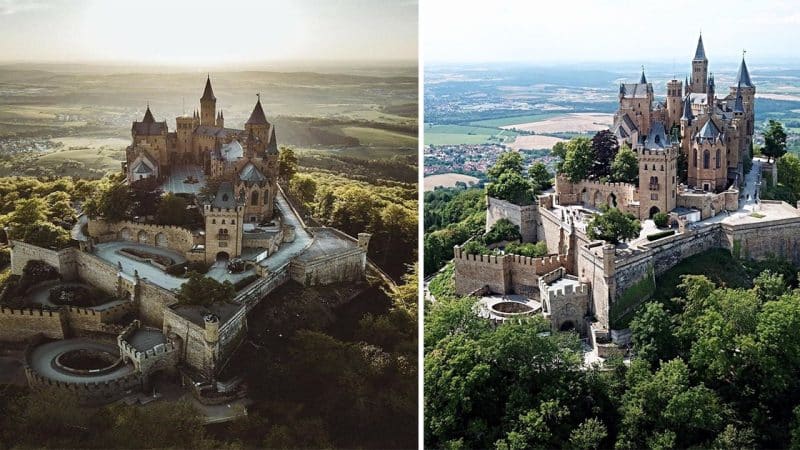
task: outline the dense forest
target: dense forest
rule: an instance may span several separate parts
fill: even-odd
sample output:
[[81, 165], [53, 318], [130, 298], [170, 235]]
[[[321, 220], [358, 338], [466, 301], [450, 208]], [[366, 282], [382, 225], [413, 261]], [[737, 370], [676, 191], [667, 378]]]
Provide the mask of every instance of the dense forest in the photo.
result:
[[[783, 448], [800, 446], [800, 382], [795, 375], [800, 369], [800, 290], [796, 290], [796, 269], [784, 261], [747, 262], [736, 260], [727, 252], [717, 251], [688, 259], [664, 275], [660, 291], [672, 280], [678, 280], [667, 300], [662, 295], [640, 307], [629, 324], [632, 331], [632, 357], [629, 363], [612, 357], [601, 366], [584, 364], [577, 334], [549, 332], [549, 325], [539, 317], [495, 327], [473, 313], [474, 300], [452, 296], [451, 270], [446, 270], [430, 284], [437, 290], [435, 303], [426, 305], [425, 358], [425, 440], [432, 448], [631, 448]], [[708, 263], [713, 266], [709, 277], [700, 274]]]

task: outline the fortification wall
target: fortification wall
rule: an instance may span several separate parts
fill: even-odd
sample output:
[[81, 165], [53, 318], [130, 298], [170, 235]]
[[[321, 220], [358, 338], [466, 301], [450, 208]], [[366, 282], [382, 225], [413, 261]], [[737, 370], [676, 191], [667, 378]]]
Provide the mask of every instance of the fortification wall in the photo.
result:
[[161, 328], [163, 323], [165, 313], [170, 306], [178, 302], [173, 292], [164, 289], [145, 280], [139, 280], [138, 312], [140, 319], [144, 325]]
[[739, 193], [736, 189], [719, 193], [702, 193], [678, 192], [676, 203], [678, 207], [692, 208], [700, 211], [702, 220], [708, 219], [725, 210], [734, 211], [738, 209], [738, 197]]
[[11, 252], [11, 273], [18, 275], [22, 274], [23, 269], [28, 262], [32, 260], [41, 260], [57, 269], [64, 280], [72, 280], [76, 279], [75, 255], [81, 252], [76, 248], [70, 248], [59, 250], [55, 250], [47, 249], [23, 242], [15, 240], [10, 240]]
[[182, 361], [192, 367], [204, 373], [209, 373], [207, 368], [213, 367], [214, 361], [214, 352], [212, 348], [208, 347], [205, 341], [204, 328], [197, 325], [183, 318], [170, 309], [165, 309], [163, 316], [163, 333], [169, 337], [170, 333], [174, 333], [179, 340], [179, 354]]
[[43, 336], [50, 339], [63, 339], [66, 333], [66, 329], [63, 316], [59, 310], [47, 310], [26, 308], [22, 309], [16, 309], [0, 307], [0, 341], [9, 342], [21, 342], [33, 340], [36, 336]]
[[76, 264], [77, 274], [80, 279], [90, 284], [107, 292], [118, 294], [119, 283], [118, 282], [118, 271], [116, 267], [94, 255], [84, 252], [76, 252]]
[[360, 249], [353, 248], [334, 255], [330, 255], [310, 261], [300, 261], [296, 259], [291, 262], [290, 268], [291, 278], [305, 286], [311, 286], [326, 285], [336, 283], [358, 281], [364, 278], [366, 262], [366, 253]]
[[487, 232], [498, 220], [505, 218], [515, 225], [519, 226], [522, 237], [522, 242], [537, 242], [537, 227], [538, 229], [537, 216], [538, 207], [536, 204], [525, 206], [521, 206], [502, 200], [487, 196], [487, 205], [486, 228]]
[[[766, 225], [758, 223], [743, 224], [739, 225], [722, 224], [721, 243], [721, 247], [729, 249], [735, 256], [743, 258], [762, 259], [772, 256], [790, 260], [795, 264], [800, 264], [800, 216], [781, 220], [771, 221]], [[762, 201], [766, 203], [771, 201]]]
[[569, 265], [569, 259], [567, 255], [554, 255], [541, 258], [533, 258], [517, 255], [504, 255], [509, 270], [511, 289], [516, 293], [533, 297], [537, 296], [539, 289], [539, 277], [552, 271], [560, 267]]
[[603, 327], [607, 327], [609, 318], [609, 312], [611, 300], [611, 294], [614, 288], [614, 281], [613, 277], [607, 277], [604, 271], [602, 251], [602, 242], [598, 241], [593, 243], [578, 246], [576, 250], [577, 254], [576, 263], [578, 277], [581, 281], [586, 282], [591, 284], [591, 288], [590, 309], [594, 314], [598, 321]]
[[144, 224], [128, 221], [112, 222], [96, 219], [90, 219], [88, 223], [88, 234], [101, 242], [120, 240], [131, 241], [153, 246], [168, 248], [183, 253], [190, 252], [195, 242], [195, 237], [191, 230], [177, 226]]
[[107, 326], [116, 322], [129, 313], [134, 312], [136, 308], [133, 302], [128, 301], [98, 311], [90, 308], [72, 307], [68, 307], [64, 308], [63, 312], [70, 329], [78, 331], [100, 332], [105, 333], [114, 331], [116, 328]]
[[458, 295], [465, 295], [487, 286], [490, 292], [505, 294], [511, 291], [510, 279], [510, 275], [504, 262], [504, 257], [493, 255], [474, 255], [465, 253], [459, 246], [454, 246], [455, 277], [455, 290]]
[[142, 385], [142, 380], [138, 373], [133, 373], [121, 378], [105, 382], [72, 383], [57, 381], [43, 376], [29, 367], [26, 367], [25, 372], [30, 386], [35, 389], [40, 388], [55, 389], [66, 392], [72, 393], [82, 400], [93, 401], [110, 401], [121, 397], [129, 390], [134, 389], [139, 390]]
[[264, 277], [258, 279], [238, 293], [234, 300], [234, 302], [245, 306], [248, 311], [254, 308], [265, 296], [285, 283], [290, 279], [289, 263], [272, 273], [264, 274]]
[[117, 342], [122, 356], [125, 361], [131, 361], [134, 365], [137, 371], [141, 373], [141, 377], [145, 379], [155, 372], [161, 370], [173, 370], [177, 365], [179, 361], [179, 349], [174, 342], [168, 342], [157, 345], [143, 352], [139, 351], [128, 342], [129, 337], [141, 327], [141, 321], [135, 320], [117, 337]]
[[[626, 206], [638, 201], [638, 191], [636, 185], [625, 183], [603, 183], [595, 181], [584, 180], [574, 183], [562, 176], [556, 176], [556, 194], [561, 205], [583, 204], [588, 206], [599, 207], [606, 204], [614, 206], [614, 198], [618, 208], [627, 210]], [[638, 208], [636, 214], [638, 215]]]

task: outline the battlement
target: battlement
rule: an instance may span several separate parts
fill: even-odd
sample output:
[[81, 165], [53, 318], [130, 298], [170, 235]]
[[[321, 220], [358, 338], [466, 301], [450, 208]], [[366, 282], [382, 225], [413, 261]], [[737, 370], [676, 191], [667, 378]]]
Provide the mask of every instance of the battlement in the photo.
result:
[[45, 317], [49, 317], [60, 318], [60, 311], [56, 310], [37, 308], [18, 308], [0, 307], [0, 315], [7, 316], [28, 316]]
[[68, 382], [56, 380], [43, 376], [30, 367], [26, 367], [25, 372], [30, 386], [34, 388], [53, 388], [66, 391], [74, 394], [81, 398], [109, 397], [119, 395], [130, 389], [141, 385], [141, 380], [140, 375], [136, 373], [132, 373], [116, 379], [101, 381], [73, 382]]
[[669, 147], [662, 150], [648, 149], [642, 149], [638, 152], [641, 157], [655, 157], [662, 160], [665, 156], [669, 156], [673, 155], [677, 153], [677, 149], [674, 147]]
[[589, 294], [589, 287], [586, 283], [582, 283], [578, 285], [567, 285], [559, 289], [548, 289], [548, 295], [551, 301], [557, 300], [561, 298], [572, 298], [578, 296], [584, 296]]
[[462, 246], [455, 245], [454, 248], [454, 259], [461, 261], [472, 262], [486, 264], [495, 264], [502, 265], [507, 263], [516, 265], [529, 266], [534, 268], [534, 272], [538, 274], [549, 272], [556, 268], [569, 264], [569, 255], [565, 254], [560, 255], [556, 254], [549, 255], [542, 257], [531, 257], [515, 254], [493, 255], [471, 254], [465, 252]]
[[176, 351], [177, 347], [175, 343], [171, 341], [158, 344], [143, 352], [135, 348], [128, 340], [132, 335], [142, 328], [141, 322], [137, 319], [126, 326], [117, 338], [118, 345], [120, 349], [121, 354], [133, 360], [134, 364], [137, 368], [141, 367], [143, 362], [151, 358], [160, 358], [168, 353]]

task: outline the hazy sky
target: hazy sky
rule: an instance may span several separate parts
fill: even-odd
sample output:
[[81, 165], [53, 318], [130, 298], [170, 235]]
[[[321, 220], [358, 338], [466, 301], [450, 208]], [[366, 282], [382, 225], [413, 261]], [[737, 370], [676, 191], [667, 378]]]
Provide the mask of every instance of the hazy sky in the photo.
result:
[[659, 1], [595, 0], [505, 1], [465, 0], [422, 0], [422, 45], [425, 62], [486, 62], [501, 61], [538, 62], [638, 61], [685, 62], [693, 56], [698, 34], [702, 29], [708, 60], [721, 62], [741, 59], [742, 48], [747, 49], [747, 59], [762, 62], [778, 59], [800, 59], [800, 3], [796, 0], [732, 0], [718, 1], [681, 0]]
[[417, 60], [418, 8], [416, 0], [82, 0], [0, 0], [0, 61], [52, 62], [77, 61], [161, 64], [250, 63], [258, 61], [337, 61], [402, 60], [413, 61]]

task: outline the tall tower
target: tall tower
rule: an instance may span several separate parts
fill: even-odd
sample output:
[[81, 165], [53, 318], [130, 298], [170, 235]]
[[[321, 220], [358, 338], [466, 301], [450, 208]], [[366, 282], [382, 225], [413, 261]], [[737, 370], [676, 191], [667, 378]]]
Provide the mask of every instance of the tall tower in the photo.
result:
[[752, 136], [754, 132], [754, 97], [757, 90], [751, 80], [745, 60], [743, 56], [734, 84], [730, 88], [730, 93], [737, 97], [741, 94], [747, 135]]
[[245, 131], [259, 141], [258, 145], [256, 147], [259, 153], [266, 149], [266, 145], [270, 139], [269, 133], [270, 125], [267, 120], [260, 101], [260, 94], [257, 95], [258, 100], [249, 118], [245, 124]]
[[666, 102], [667, 112], [667, 132], [671, 133], [672, 128], [676, 126], [680, 126], [680, 120], [682, 113], [682, 108], [683, 104], [682, 99], [682, 82], [676, 79], [672, 79], [667, 84], [667, 98]]
[[712, 114], [714, 110], [715, 86], [715, 83], [713, 73], [709, 75], [707, 86], [707, 102], [706, 100], [707, 112], [710, 114]]
[[209, 74], [201, 100], [201, 109], [200, 118], [201, 125], [215, 126], [216, 110], [216, 99], [214, 95], [210, 80], [210, 75]]
[[700, 34], [695, 54], [692, 63], [692, 70], [691, 91], [694, 93], [705, 93], [707, 90], [708, 62], [706, 57], [702, 38], [702, 34]]

